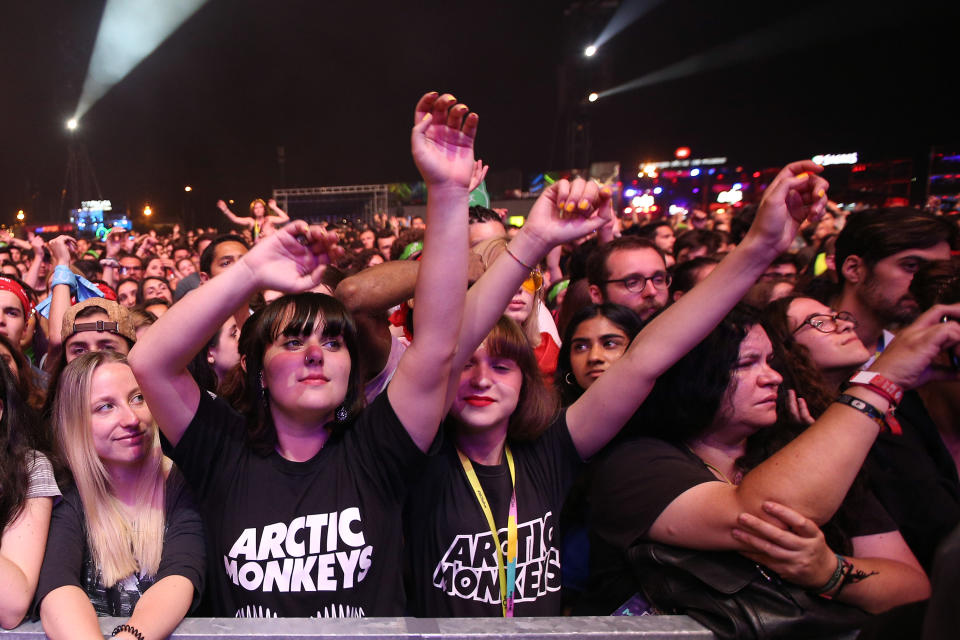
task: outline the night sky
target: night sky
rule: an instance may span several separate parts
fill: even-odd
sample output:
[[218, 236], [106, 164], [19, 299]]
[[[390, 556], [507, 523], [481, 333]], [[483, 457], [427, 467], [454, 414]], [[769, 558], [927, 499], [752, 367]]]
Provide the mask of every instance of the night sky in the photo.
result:
[[[959, 148], [956, 97], [959, 3], [819, 2], [794, 3], [667, 0], [622, 31], [587, 62], [581, 52], [601, 30], [615, 2], [477, 1], [369, 2], [211, 0], [84, 116], [80, 129], [104, 196], [139, 210], [148, 201], [162, 220], [173, 221], [186, 204], [214, 223], [217, 198], [236, 198], [238, 213], [245, 213], [244, 203], [281, 185], [276, 147], [286, 148], [285, 186], [320, 186], [413, 180], [418, 176], [409, 156], [409, 129], [414, 103], [427, 90], [451, 91], [481, 115], [478, 154], [496, 171], [519, 170], [525, 173], [566, 168], [566, 118], [574, 114], [589, 126], [592, 161], [617, 160], [625, 164], [670, 158], [677, 145], [691, 146], [695, 157], [724, 155], [739, 163], [766, 166], [819, 153], [858, 151], [867, 159], [917, 155], [933, 143]], [[66, 121], [79, 96], [103, 7], [97, 0], [45, 0], [4, 4], [0, 68], [4, 85], [0, 182], [0, 222], [11, 223], [18, 208], [26, 209], [32, 222], [54, 222], [67, 161]], [[580, 101], [591, 90], [604, 90], [705, 51], [747, 38], [742, 46], [753, 59], [603, 99], [589, 106]], [[772, 28], [784, 30], [780, 51], [750, 43], [750, 34]]]

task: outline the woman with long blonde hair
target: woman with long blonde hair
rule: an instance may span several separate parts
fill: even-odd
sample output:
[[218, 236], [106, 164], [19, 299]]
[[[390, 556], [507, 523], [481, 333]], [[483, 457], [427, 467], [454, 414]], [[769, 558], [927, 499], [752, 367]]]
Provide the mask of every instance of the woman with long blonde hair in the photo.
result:
[[50, 638], [102, 638], [96, 616], [125, 617], [130, 621], [114, 630], [119, 638], [167, 637], [200, 596], [204, 566], [204, 543], [200, 518], [180, 476], [160, 450], [158, 430], [126, 359], [112, 351], [84, 353], [64, 369], [51, 416], [57, 447], [75, 480], [54, 512], [37, 594], [43, 628]]

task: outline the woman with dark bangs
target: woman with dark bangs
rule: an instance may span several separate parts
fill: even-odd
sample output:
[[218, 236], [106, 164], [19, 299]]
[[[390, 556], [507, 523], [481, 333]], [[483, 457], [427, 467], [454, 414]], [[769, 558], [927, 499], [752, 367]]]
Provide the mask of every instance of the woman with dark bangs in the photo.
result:
[[[539, 380], [531, 349], [516, 324], [497, 319], [531, 270], [554, 246], [593, 230], [612, 218], [611, 192], [593, 183], [559, 181], [546, 190], [532, 208], [523, 228], [468, 293], [454, 371], [461, 371], [448, 418], [449, 441], [439, 455], [429, 461], [425, 475], [408, 500], [404, 520], [411, 613], [431, 617], [551, 616], [561, 614], [560, 546], [557, 517], [569, 487], [580, 465], [603, 448], [642, 404], [657, 378], [700, 340], [732, 308], [775, 256], [790, 243], [802, 219], [817, 215], [824, 207], [826, 182], [815, 175], [821, 167], [806, 161], [789, 164], [768, 188], [753, 226], [744, 241], [699, 285], [656, 318], [632, 340], [625, 353], [563, 412]], [[599, 219], [590, 215], [598, 207]]]
[[418, 340], [405, 352], [386, 391], [364, 409], [363, 378], [354, 323], [339, 301], [323, 294], [301, 293], [276, 299], [244, 322], [239, 343], [246, 392], [238, 414], [227, 403], [199, 390], [186, 365], [234, 311], [257, 290], [305, 291], [319, 284], [327, 264], [340, 253], [335, 234], [297, 220], [260, 241], [247, 255], [203, 286], [203, 295], [187, 296], [160, 318], [131, 354], [131, 363], [163, 432], [174, 446], [173, 457], [193, 488], [207, 523], [212, 614], [235, 617], [348, 617], [401, 615], [404, 611], [399, 530], [402, 503], [412, 483], [426, 463], [426, 455], [445, 413], [446, 393], [463, 310], [467, 281], [467, 206], [478, 118], [449, 94], [428, 93], [417, 104], [411, 142], [414, 159], [429, 188], [424, 249], [416, 287]]

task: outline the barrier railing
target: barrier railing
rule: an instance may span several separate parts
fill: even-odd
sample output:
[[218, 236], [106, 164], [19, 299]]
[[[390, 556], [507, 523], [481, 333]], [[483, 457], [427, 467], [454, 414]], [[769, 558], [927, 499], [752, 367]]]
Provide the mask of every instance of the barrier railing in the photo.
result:
[[[687, 616], [646, 616], [642, 617], [585, 617], [478, 619], [366, 618], [358, 619], [308, 619], [296, 618], [274, 619], [186, 618], [171, 636], [171, 640], [222, 640], [226, 638], [265, 640], [312, 640], [326, 638], [341, 640], [490, 640], [500, 638], [512, 640], [563, 640], [612, 638], [616, 640], [675, 640], [682, 637], [686, 640], [713, 639], [712, 633]], [[2, 640], [42, 640], [46, 638], [39, 622], [26, 623], [11, 631], [0, 631]], [[115, 618], [100, 618], [101, 631], [107, 638], [113, 628], [126, 620]]]

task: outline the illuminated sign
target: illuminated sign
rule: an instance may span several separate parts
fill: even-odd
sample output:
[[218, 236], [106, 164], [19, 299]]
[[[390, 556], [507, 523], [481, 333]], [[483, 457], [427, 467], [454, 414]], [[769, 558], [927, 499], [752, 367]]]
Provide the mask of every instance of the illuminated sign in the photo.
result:
[[88, 211], [108, 211], [112, 210], [112, 204], [110, 200], [89, 200], [81, 202], [81, 210]]
[[812, 161], [822, 166], [845, 164], [857, 164], [858, 160], [858, 152], [851, 152], [853, 153], [835, 154], [830, 154], [816, 155], [812, 157]]
[[657, 169], [666, 168], [687, 167], [709, 165], [723, 165], [729, 160], [725, 157], [714, 157], [712, 158], [686, 159], [680, 159], [668, 161], [662, 161], [649, 163], [645, 163], [644, 167], [648, 166]]

